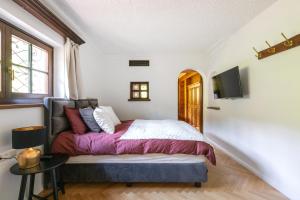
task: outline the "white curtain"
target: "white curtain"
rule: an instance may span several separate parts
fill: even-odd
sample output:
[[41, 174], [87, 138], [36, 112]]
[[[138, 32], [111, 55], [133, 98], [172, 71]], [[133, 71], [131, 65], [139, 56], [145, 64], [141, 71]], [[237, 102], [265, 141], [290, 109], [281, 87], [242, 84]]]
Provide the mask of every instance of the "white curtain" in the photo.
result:
[[64, 47], [65, 49], [65, 89], [66, 97], [72, 99], [77, 100], [79, 97], [79, 73], [78, 75], [79, 70], [79, 66], [80, 62], [79, 61], [79, 45], [75, 43], [67, 37], [66, 42]]

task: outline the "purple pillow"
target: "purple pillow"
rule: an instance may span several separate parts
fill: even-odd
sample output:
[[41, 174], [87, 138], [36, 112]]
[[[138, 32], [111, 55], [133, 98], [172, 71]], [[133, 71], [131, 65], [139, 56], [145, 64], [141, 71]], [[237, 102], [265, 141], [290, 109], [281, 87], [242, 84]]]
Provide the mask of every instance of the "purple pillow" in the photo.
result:
[[64, 109], [66, 115], [73, 131], [76, 134], [83, 134], [87, 132], [88, 130], [87, 126], [86, 126], [81, 117], [78, 109], [74, 108], [70, 108], [65, 106]]

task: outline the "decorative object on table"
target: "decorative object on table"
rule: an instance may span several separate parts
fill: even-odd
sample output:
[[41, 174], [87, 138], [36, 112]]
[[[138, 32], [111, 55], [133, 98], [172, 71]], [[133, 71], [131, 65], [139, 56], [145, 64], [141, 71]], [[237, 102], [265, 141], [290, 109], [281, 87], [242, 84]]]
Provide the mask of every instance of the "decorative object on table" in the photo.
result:
[[31, 127], [27, 127], [17, 128], [12, 130], [12, 148], [17, 149], [25, 149], [17, 155], [17, 158], [18, 164], [21, 169], [25, 169], [34, 167], [38, 165], [39, 165], [41, 153], [42, 152], [38, 149], [32, 148], [34, 147], [42, 145], [45, 143], [46, 136], [45, 131], [45, 127], [43, 126], [29, 126]]
[[[18, 164], [13, 165], [10, 169], [10, 172], [15, 175], [21, 175], [22, 177], [18, 200], [23, 200], [24, 198], [27, 180], [28, 176], [30, 176], [30, 180], [29, 193], [28, 199], [32, 199], [34, 197], [37, 199], [46, 199], [52, 195], [54, 200], [58, 200], [58, 191], [62, 190], [63, 195], [65, 193], [63, 177], [63, 175], [61, 172], [61, 168], [65, 163], [68, 159], [69, 157], [68, 155], [58, 154], [52, 154], [50, 158], [45, 159], [41, 159], [40, 164], [34, 167], [25, 169], [20, 168]], [[33, 194], [34, 189], [35, 175], [36, 174], [40, 173], [44, 173], [45, 172], [50, 172], [52, 185], [53, 188], [53, 192], [43, 197]]]
[[255, 50], [256, 55], [255, 55], [259, 60], [276, 54], [290, 49], [296, 47], [300, 45], [300, 34], [294, 36], [290, 38], [287, 38], [284, 33], [281, 33], [281, 34], [284, 39], [284, 41], [273, 46], [272, 47], [268, 41], [265, 41], [268, 47], [268, 48], [261, 51], [257, 51], [255, 47], [253, 47], [254, 52]]

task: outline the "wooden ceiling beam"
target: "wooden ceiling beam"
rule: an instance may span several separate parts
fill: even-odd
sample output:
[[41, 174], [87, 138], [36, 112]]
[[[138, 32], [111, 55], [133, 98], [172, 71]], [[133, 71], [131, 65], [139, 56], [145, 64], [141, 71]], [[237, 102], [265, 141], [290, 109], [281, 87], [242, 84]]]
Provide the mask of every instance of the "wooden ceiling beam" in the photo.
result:
[[38, 0], [12, 0], [28, 12], [34, 16], [52, 29], [59, 34], [65, 38], [69, 38], [76, 43], [80, 45], [85, 43], [85, 41], [81, 38], [71, 29], [64, 23], [53, 13], [45, 6]]

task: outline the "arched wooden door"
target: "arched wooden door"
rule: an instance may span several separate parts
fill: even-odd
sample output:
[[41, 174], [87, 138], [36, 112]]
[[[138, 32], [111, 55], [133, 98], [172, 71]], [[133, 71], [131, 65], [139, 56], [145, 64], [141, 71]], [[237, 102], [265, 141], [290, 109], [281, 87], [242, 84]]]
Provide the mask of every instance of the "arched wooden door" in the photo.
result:
[[190, 124], [196, 128], [201, 132], [203, 132], [203, 84], [201, 75], [197, 72], [192, 70], [186, 70], [181, 73], [180, 74], [178, 80], [178, 119], [181, 120], [185, 121]]

